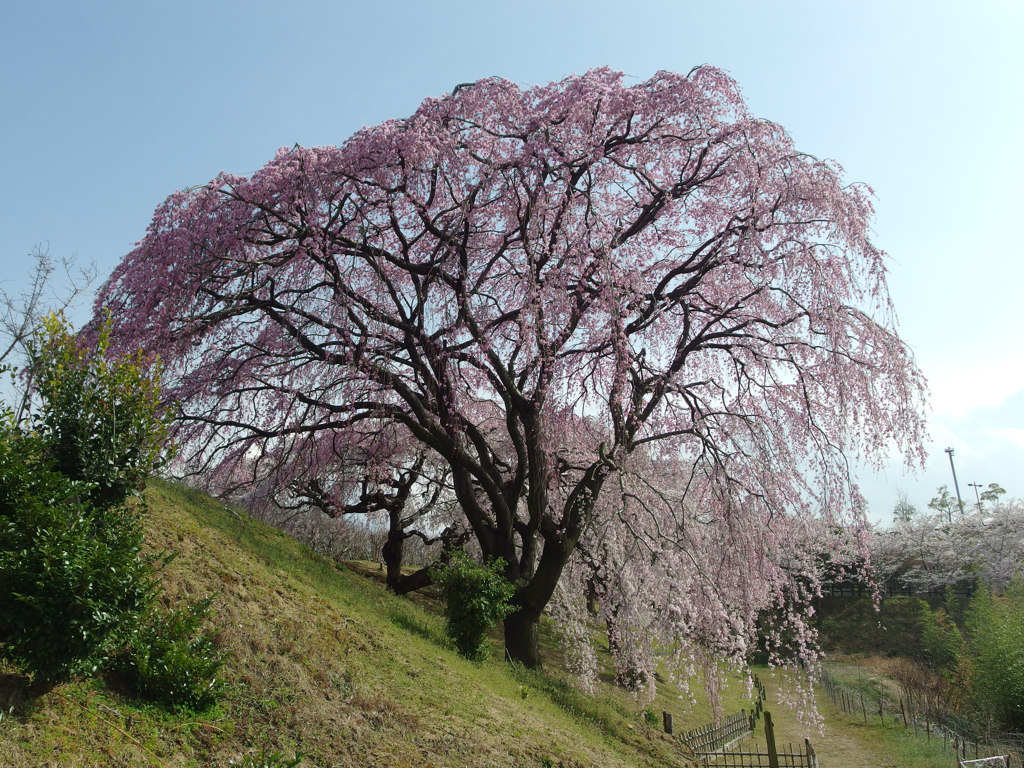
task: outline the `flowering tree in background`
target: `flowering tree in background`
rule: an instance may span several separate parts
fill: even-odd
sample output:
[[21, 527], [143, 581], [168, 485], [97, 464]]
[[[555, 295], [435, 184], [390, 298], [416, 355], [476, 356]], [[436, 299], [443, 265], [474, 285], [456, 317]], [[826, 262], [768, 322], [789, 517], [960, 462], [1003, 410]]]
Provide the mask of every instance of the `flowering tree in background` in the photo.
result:
[[1019, 499], [1002, 499], [1005, 491], [996, 484], [990, 484], [989, 489], [982, 494], [980, 503], [972, 505], [964, 514], [960, 514], [954, 498], [950, 503], [946, 486], [940, 487], [938, 496], [929, 505], [933, 514], [916, 514], [895, 522], [889, 530], [877, 533], [873, 540], [872, 557], [879, 576], [895, 578], [922, 591], [936, 589], [976, 579], [1001, 592], [1024, 569], [1024, 503]]
[[[566, 574], [581, 588], [602, 578], [601, 610], [614, 611], [615, 645], [631, 675], [654, 676], [639, 639], [668, 640], [680, 665], [710, 654], [743, 655], [758, 611], [800, 594], [815, 578], [798, 554], [809, 519], [861, 523], [849, 461], [879, 462], [893, 449], [921, 459], [923, 379], [896, 331], [885, 281], [885, 256], [869, 242], [869, 190], [843, 184], [838, 166], [797, 152], [782, 127], [750, 116], [734, 82], [718, 69], [702, 67], [685, 76], [665, 72], [626, 88], [621, 75], [604, 69], [527, 90], [495, 77], [425, 101], [412, 117], [361, 130], [341, 146], [285, 149], [251, 178], [222, 174], [205, 186], [173, 194], [157, 211], [145, 239], [118, 266], [97, 299], [117, 317], [117, 339], [159, 352], [169, 374], [168, 394], [182, 405], [177, 437], [198, 466], [212, 467], [227, 453], [316, 433], [351, 435], [363, 424], [393, 421], [447, 465], [460, 514], [486, 556], [501, 557], [516, 590], [504, 628], [507, 654], [530, 667], [540, 665], [536, 625]], [[558, 609], [567, 626], [585, 610], [575, 588]], [[809, 639], [795, 612], [790, 637]]]

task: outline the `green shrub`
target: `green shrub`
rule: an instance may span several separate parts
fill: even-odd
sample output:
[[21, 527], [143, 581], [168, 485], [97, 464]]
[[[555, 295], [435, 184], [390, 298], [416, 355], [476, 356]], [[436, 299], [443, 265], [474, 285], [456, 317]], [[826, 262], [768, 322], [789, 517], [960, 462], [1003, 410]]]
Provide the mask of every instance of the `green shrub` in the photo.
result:
[[188, 706], [198, 711], [215, 702], [224, 685], [216, 676], [225, 659], [225, 654], [219, 651], [215, 644], [216, 631], [204, 631], [202, 626], [211, 615], [212, 598], [207, 598], [183, 608], [169, 609], [153, 609], [130, 637], [124, 648], [116, 657], [115, 667], [124, 674], [140, 696], [173, 707]]
[[515, 586], [504, 577], [505, 562], [499, 558], [490, 558], [486, 564], [479, 564], [463, 552], [455, 552], [446, 565], [434, 569], [432, 576], [440, 591], [445, 605], [446, 633], [455, 645], [458, 652], [467, 658], [478, 659], [483, 655], [485, 634], [488, 628], [505, 618], [514, 608], [508, 603], [515, 591]]
[[0, 652], [41, 684], [58, 683], [79, 674], [95, 671], [120, 626], [130, 625], [153, 599], [156, 584], [147, 563], [140, 557], [142, 530], [138, 512], [122, 507], [102, 511], [81, 500], [91, 486], [73, 481], [54, 471], [42, 438], [22, 434], [11, 425], [10, 417], [0, 439]]
[[84, 495], [99, 507], [118, 505], [142, 489], [148, 476], [164, 462], [167, 452], [168, 419], [160, 414], [159, 365], [139, 353], [114, 359], [106, 358], [110, 346], [109, 320], [99, 325], [94, 346], [72, 334], [70, 326], [62, 315], [54, 314], [44, 320], [44, 330], [40, 338], [30, 346], [30, 371], [34, 387], [41, 401], [34, 419], [36, 431], [44, 437], [56, 469], [70, 479], [88, 482], [93, 485]]
[[45, 318], [40, 336], [30, 346], [30, 379], [40, 404], [28, 423], [16, 420], [8, 409], [2, 408], [0, 436], [0, 652], [44, 687], [96, 669], [118, 637], [131, 632], [140, 615], [153, 603], [157, 582], [148, 563], [141, 555], [143, 505], [126, 502], [142, 488], [148, 475], [162, 462], [167, 445], [166, 419], [159, 415], [158, 368], [140, 354], [108, 361], [109, 322], [100, 325], [94, 346], [75, 336], [62, 314]]
[[932, 668], [941, 673], [948, 679], [952, 677], [965, 650], [965, 640], [960, 630], [943, 607], [925, 614], [922, 622], [921, 639], [921, 656]]

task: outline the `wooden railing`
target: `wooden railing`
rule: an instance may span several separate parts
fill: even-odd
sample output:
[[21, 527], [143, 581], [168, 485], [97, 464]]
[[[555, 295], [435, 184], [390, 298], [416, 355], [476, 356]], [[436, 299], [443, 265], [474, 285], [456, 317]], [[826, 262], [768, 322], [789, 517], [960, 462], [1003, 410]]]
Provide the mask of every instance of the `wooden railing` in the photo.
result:
[[752, 717], [747, 715], [745, 709], [727, 718], [721, 722], [709, 724], [689, 731], [681, 735], [681, 739], [697, 754], [704, 754], [717, 752], [725, 749], [736, 741], [752, 733], [753, 729]]
[[[805, 739], [803, 751], [796, 751], [791, 744], [788, 750], [780, 751], [777, 747], [770, 713], [762, 709], [767, 692], [755, 676], [753, 685], [757, 693], [754, 707], [749, 714], [743, 710], [719, 722], [709, 724], [689, 731], [679, 737], [691, 750], [704, 766], [719, 768], [751, 768], [755, 766], [766, 768], [817, 768], [816, 755], [809, 741]], [[730, 748], [746, 737], [753, 734], [763, 714], [766, 746], [764, 752], [736, 750]], [[671, 713], [663, 712], [663, 722], [666, 734], [673, 734], [673, 719]]]
[[1015, 768], [1024, 765], [1019, 749], [1019, 742], [1008, 743], [1000, 738], [988, 739], [963, 731], [936, 709], [934, 702], [922, 701], [920, 696], [891, 694], [881, 687], [854, 681], [841, 681], [826, 667], [818, 672], [818, 680], [836, 708], [847, 714], [860, 718], [866, 723], [876, 720], [883, 726], [901, 726], [928, 741], [942, 742], [943, 749], [951, 751], [958, 761], [984, 758], [985, 754], [1001, 756], [1007, 751], [1012, 752], [1006, 764]]

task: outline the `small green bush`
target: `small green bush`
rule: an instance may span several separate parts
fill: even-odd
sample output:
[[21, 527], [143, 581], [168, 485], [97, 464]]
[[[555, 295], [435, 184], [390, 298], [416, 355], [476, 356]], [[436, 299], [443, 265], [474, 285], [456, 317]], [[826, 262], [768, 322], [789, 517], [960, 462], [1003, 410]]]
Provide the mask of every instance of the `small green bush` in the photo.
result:
[[8, 408], [0, 407], [0, 654], [33, 676], [34, 685], [47, 686], [96, 669], [118, 638], [128, 634], [156, 597], [157, 581], [147, 560], [141, 556], [143, 504], [127, 502], [141, 490], [147, 477], [163, 460], [167, 447], [167, 419], [159, 414], [159, 367], [140, 354], [109, 360], [109, 321], [100, 325], [94, 345], [75, 335], [62, 315], [54, 314], [44, 320], [41, 335], [30, 344], [29, 376], [39, 404], [29, 419], [16, 419]]
[[499, 558], [490, 558], [486, 564], [479, 564], [463, 552], [455, 552], [446, 565], [435, 568], [431, 574], [440, 591], [445, 605], [446, 633], [455, 645], [458, 652], [469, 659], [479, 659], [484, 655], [484, 640], [487, 629], [507, 616], [514, 608], [508, 603], [515, 591], [515, 586], [504, 577], [505, 562]]
[[102, 508], [117, 505], [141, 491], [151, 473], [167, 459], [169, 417], [160, 413], [159, 363], [149, 359], [140, 352], [113, 359], [107, 357], [111, 341], [109, 337], [109, 318], [98, 326], [95, 343], [90, 345], [74, 334], [64, 315], [54, 314], [44, 320], [44, 332], [30, 347], [30, 376], [41, 401], [34, 419], [36, 431], [43, 436], [56, 469], [70, 479], [88, 482], [92, 486], [84, 493], [87, 499]]
[[949, 680], [956, 671], [960, 659], [965, 653], [965, 640], [960, 630], [944, 608], [934, 610], [927, 612], [922, 622], [921, 641], [921, 654], [925, 662], [935, 670], [941, 673]]
[[33, 677], [36, 684], [56, 683], [96, 670], [119, 628], [132, 624], [151, 602], [156, 592], [156, 582], [147, 563], [140, 556], [142, 529], [138, 512], [122, 507], [100, 511], [80, 498], [91, 486], [70, 480], [53, 469], [41, 438], [23, 434], [12, 428], [8, 417], [7, 427], [0, 436], [0, 653]]
[[225, 685], [216, 676], [225, 659], [225, 654], [218, 650], [215, 643], [216, 631], [204, 631], [202, 626], [211, 615], [212, 596], [185, 607], [167, 610], [154, 608], [130, 637], [124, 648], [116, 657], [114, 666], [127, 677], [140, 696], [173, 707], [188, 706], [196, 711], [213, 704]]

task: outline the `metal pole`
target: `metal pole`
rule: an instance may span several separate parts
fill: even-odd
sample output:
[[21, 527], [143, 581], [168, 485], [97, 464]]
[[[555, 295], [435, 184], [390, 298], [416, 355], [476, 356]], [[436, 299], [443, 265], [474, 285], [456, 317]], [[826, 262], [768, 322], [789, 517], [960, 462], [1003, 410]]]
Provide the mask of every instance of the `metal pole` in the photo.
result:
[[976, 496], [976, 500], [979, 507], [980, 507], [980, 498], [978, 489], [983, 486], [980, 485], [982, 484], [974, 483], [967, 484], [975, 489]]
[[954, 449], [951, 447], [944, 450], [949, 456], [950, 463], [952, 472], [960, 510], [961, 514], [964, 514], [963, 504], [960, 493], [953, 460]]

